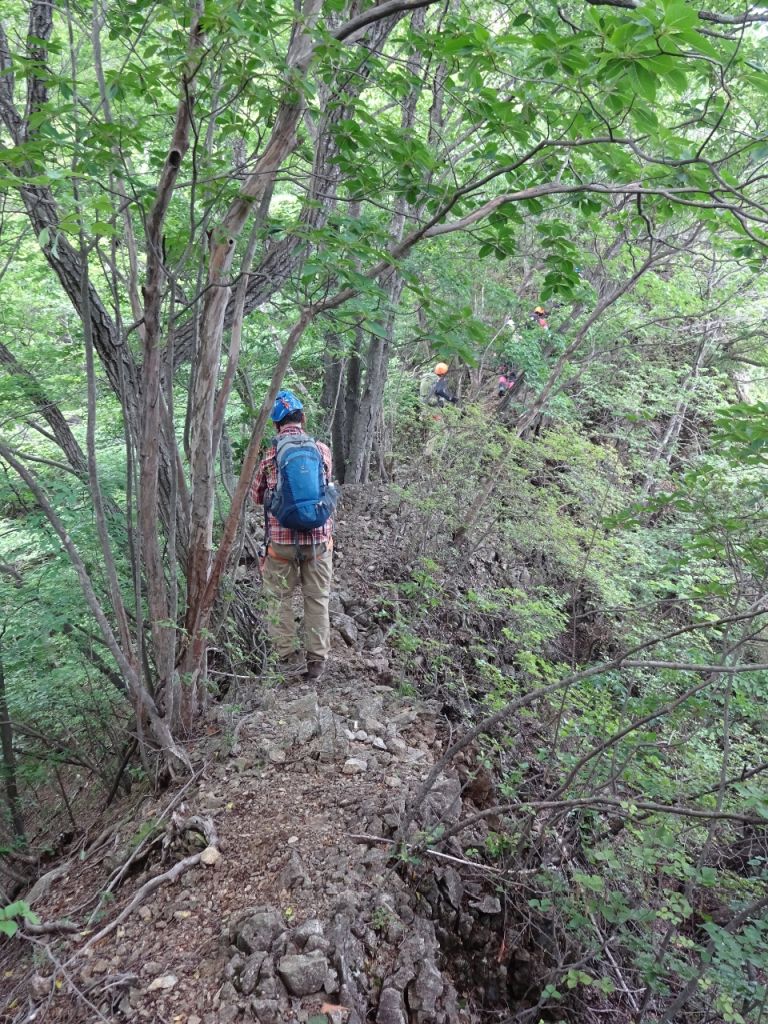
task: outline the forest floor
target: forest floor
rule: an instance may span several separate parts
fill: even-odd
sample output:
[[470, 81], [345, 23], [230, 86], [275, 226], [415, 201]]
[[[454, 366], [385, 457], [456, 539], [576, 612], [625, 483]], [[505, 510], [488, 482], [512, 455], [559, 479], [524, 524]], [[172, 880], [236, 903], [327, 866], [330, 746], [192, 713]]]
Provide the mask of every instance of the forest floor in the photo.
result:
[[[206, 734], [189, 749], [199, 771], [181, 788], [129, 797], [113, 807], [111, 822], [99, 821], [34, 906], [44, 921], [75, 921], [78, 930], [66, 935], [27, 935], [25, 942], [6, 943], [0, 957], [1, 1022], [140, 1021], [223, 1024], [236, 1021], [354, 1024], [373, 1018], [381, 1024], [456, 1024], [482, 1019], [470, 1010], [477, 999], [498, 1009], [506, 1004], [496, 953], [503, 942], [503, 910], [481, 867], [433, 855], [420, 865], [397, 863], [392, 841], [407, 801], [440, 756], [451, 733], [437, 704], [398, 689], [386, 637], [364, 606], [387, 557], [383, 528], [364, 516], [341, 513], [332, 610], [333, 654], [319, 684], [241, 679], [215, 711]], [[425, 806], [433, 819], [456, 820], [462, 806], [462, 782], [451, 768], [437, 782]], [[173, 881], [158, 886], [100, 940], [97, 933], [117, 920], [141, 890], [185, 858], [194, 861]], [[469, 968], [462, 946], [487, 966]], [[199, 855], [206, 842], [216, 847], [203, 859]], [[458, 944], [452, 954], [446, 947], [450, 934]], [[423, 896], [426, 877], [433, 896]], [[485, 1011], [482, 1020], [500, 1019]]]

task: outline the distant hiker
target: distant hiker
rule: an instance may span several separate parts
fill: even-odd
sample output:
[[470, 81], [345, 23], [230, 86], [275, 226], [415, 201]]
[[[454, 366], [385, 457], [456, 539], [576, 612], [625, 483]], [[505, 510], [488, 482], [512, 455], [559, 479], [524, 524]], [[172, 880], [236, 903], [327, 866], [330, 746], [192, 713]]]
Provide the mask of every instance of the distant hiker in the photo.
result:
[[289, 389], [278, 392], [271, 414], [278, 433], [261, 463], [252, 488], [254, 502], [265, 505], [265, 552], [262, 568], [263, 586], [273, 605], [269, 618], [269, 628], [283, 674], [294, 676], [303, 674], [305, 655], [297, 641], [292, 603], [293, 590], [300, 584], [303, 598], [306, 665], [306, 675], [310, 680], [319, 679], [330, 651], [329, 600], [332, 575], [333, 514], [338, 494], [332, 483], [332, 457], [329, 447], [306, 434], [302, 402]]
[[549, 328], [546, 311], [540, 304], [533, 309], [532, 319], [537, 326], [548, 331]]
[[498, 368], [499, 375], [497, 392], [500, 399], [515, 387], [517, 380], [517, 375], [515, 370], [509, 368], [507, 364], [503, 363]]
[[443, 362], [439, 362], [432, 371], [425, 372], [420, 385], [420, 398], [423, 405], [441, 408], [447, 403], [456, 404], [456, 398], [447, 387], [444, 379], [449, 367]]

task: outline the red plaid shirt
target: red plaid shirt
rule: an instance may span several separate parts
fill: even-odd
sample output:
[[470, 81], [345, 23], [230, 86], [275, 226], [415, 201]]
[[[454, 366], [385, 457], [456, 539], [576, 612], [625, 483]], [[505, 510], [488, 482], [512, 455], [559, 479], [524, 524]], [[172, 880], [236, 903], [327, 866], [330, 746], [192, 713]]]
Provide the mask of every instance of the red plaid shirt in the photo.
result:
[[[263, 504], [267, 491], [274, 491], [277, 486], [276, 448], [272, 447], [261, 463], [252, 487], [251, 495], [256, 504]], [[333, 533], [333, 517], [330, 517], [323, 526], [308, 532], [298, 531], [298, 543], [309, 545], [330, 540]], [[293, 531], [281, 525], [273, 515], [268, 514], [269, 538], [272, 543], [289, 545], [295, 543]], [[323, 442], [315, 442], [325, 465], [327, 480], [332, 481], [332, 458], [330, 449]], [[288, 424], [279, 432], [285, 434], [299, 434], [304, 433], [300, 424]]]

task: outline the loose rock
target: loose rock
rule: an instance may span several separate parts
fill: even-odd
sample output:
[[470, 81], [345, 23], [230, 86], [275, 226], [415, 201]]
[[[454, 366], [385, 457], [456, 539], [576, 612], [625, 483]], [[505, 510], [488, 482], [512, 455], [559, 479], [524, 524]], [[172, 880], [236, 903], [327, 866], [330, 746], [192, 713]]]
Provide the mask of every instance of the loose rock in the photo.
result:
[[289, 955], [282, 957], [278, 963], [278, 974], [290, 993], [297, 996], [309, 995], [320, 991], [323, 987], [329, 967], [326, 957], [320, 951], [307, 954]]
[[403, 999], [399, 991], [393, 988], [385, 988], [382, 993], [380, 998], [378, 1011], [376, 1019], [376, 1024], [407, 1024]]
[[160, 990], [166, 991], [174, 988], [178, 981], [178, 977], [172, 974], [158, 976], [149, 984], [147, 991], [150, 992]]
[[200, 860], [202, 864], [208, 867], [213, 867], [220, 861], [222, 856], [219, 850], [214, 846], [207, 846], [202, 852], [200, 856]]
[[239, 949], [248, 954], [270, 949], [273, 942], [284, 929], [282, 917], [276, 909], [269, 907], [259, 909], [238, 924], [235, 930], [235, 942]]

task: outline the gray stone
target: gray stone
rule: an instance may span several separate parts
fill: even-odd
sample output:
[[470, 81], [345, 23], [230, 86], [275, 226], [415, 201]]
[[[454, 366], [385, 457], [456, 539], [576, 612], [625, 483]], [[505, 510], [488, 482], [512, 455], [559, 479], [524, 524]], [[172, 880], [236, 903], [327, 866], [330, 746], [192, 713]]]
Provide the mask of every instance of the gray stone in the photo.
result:
[[342, 769], [343, 774], [348, 775], [355, 775], [360, 774], [366, 771], [368, 767], [367, 761], [361, 758], [352, 757], [346, 761]]
[[278, 963], [278, 973], [291, 995], [302, 996], [312, 994], [321, 990], [324, 984], [329, 965], [325, 956], [320, 951], [307, 954], [287, 955], [282, 957]]
[[501, 913], [502, 908], [499, 898], [487, 895], [481, 900], [470, 904], [472, 908], [486, 914], [496, 914]]
[[279, 1001], [271, 999], [257, 998], [251, 1001], [251, 1009], [258, 1024], [281, 1024], [282, 1016]]
[[294, 719], [303, 721], [316, 719], [318, 714], [318, 696], [316, 691], [310, 691], [305, 695], [292, 703], [288, 710], [289, 715]]
[[283, 869], [279, 878], [279, 883], [282, 889], [290, 890], [300, 885], [305, 880], [306, 875], [303, 863], [297, 851], [293, 850], [287, 864]]
[[303, 948], [311, 937], [316, 936], [323, 936], [323, 926], [321, 920], [314, 918], [306, 921], [294, 930], [291, 937], [299, 948]]
[[266, 952], [261, 951], [251, 955], [247, 960], [240, 974], [239, 982], [236, 986], [243, 995], [251, 995], [256, 989], [263, 963], [267, 956]]
[[403, 999], [401, 993], [393, 988], [385, 988], [382, 992], [379, 1002], [376, 1024], [408, 1024]]
[[399, 737], [393, 736], [386, 740], [386, 749], [394, 755], [399, 756], [405, 755], [408, 749], [406, 742]]
[[417, 978], [408, 989], [408, 1002], [411, 1009], [420, 1010], [426, 1013], [434, 1013], [437, 1000], [443, 992], [444, 985], [441, 974], [432, 960], [426, 960], [421, 964]]
[[327, 707], [321, 707], [318, 716], [319, 738], [316, 742], [319, 760], [325, 763], [334, 761], [339, 757], [343, 757], [348, 753], [349, 743], [344, 726], [334, 713]]
[[265, 907], [257, 910], [237, 926], [236, 945], [244, 952], [249, 954], [269, 949], [276, 938], [284, 929], [282, 917], [276, 909], [269, 907]]
[[332, 622], [341, 637], [348, 646], [352, 647], [357, 643], [358, 637], [358, 628], [353, 618], [345, 614], [333, 616]]

